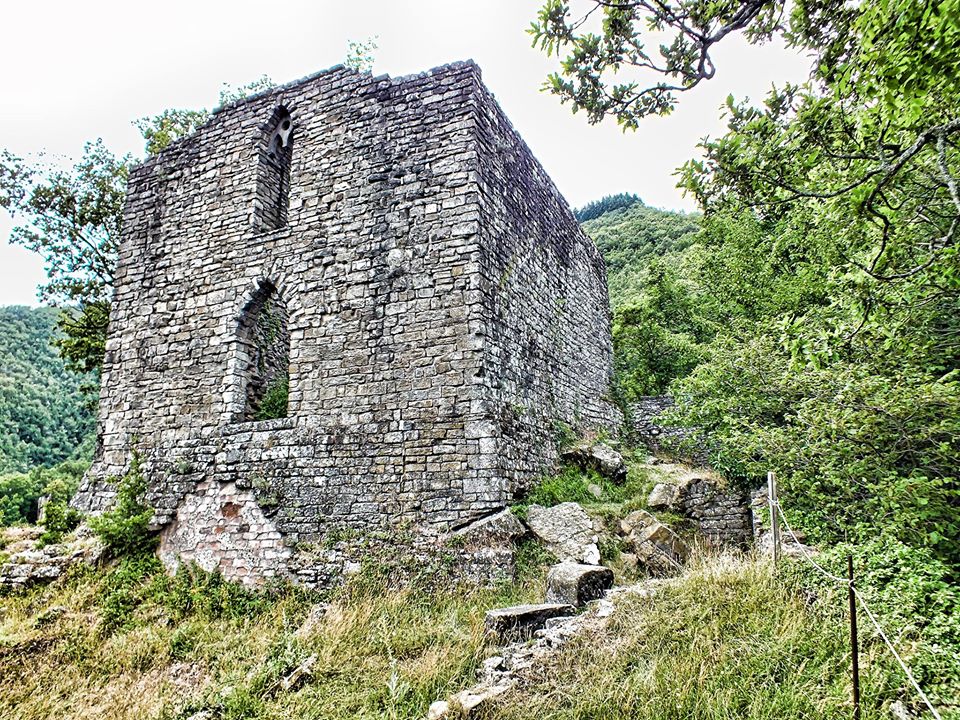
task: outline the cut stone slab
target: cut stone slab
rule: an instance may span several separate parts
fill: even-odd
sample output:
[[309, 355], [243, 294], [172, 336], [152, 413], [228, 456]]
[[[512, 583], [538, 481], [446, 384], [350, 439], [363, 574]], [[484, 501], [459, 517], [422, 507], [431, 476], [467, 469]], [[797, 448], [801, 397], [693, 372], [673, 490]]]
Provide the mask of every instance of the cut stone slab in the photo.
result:
[[571, 501], [548, 508], [533, 504], [527, 510], [527, 524], [534, 535], [543, 541], [551, 552], [561, 561], [583, 562], [596, 565], [599, 561], [598, 539], [592, 520], [579, 504]]
[[565, 562], [553, 566], [548, 573], [546, 583], [546, 602], [551, 603], [565, 603], [576, 607], [580, 607], [593, 600], [601, 598], [606, 590], [613, 586], [614, 575], [611, 569], [600, 566]]
[[485, 628], [488, 634], [493, 635], [501, 639], [515, 639], [532, 635], [536, 631], [542, 629], [548, 620], [552, 618], [571, 615], [574, 611], [574, 607], [566, 603], [544, 603], [513, 606], [487, 611], [485, 619]]
[[642, 510], [638, 510], [631, 513], [621, 521], [621, 529], [633, 546], [638, 562], [647, 568], [653, 575], [663, 575], [672, 574], [682, 567], [689, 555], [689, 548], [671, 529], [659, 521], [652, 515]]
[[584, 469], [591, 469], [595, 470], [618, 485], [626, 481], [627, 474], [627, 467], [621, 454], [609, 446], [603, 443], [585, 443], [577, 445], [562, 452], [562, 458]]

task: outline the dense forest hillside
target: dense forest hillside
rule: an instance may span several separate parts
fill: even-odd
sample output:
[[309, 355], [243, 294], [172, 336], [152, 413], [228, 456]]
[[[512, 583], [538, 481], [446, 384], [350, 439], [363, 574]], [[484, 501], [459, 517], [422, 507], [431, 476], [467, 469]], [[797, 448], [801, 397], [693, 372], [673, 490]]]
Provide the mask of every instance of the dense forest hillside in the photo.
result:
[[[646, 206], [635, 195], [618, 195], [596, 201], [575, 212], [578, 217], [590, 217], [582, 222], [582, 226], [601, 251], [607, 264], [611, 303], [615, 309], [643, 296], [644, 276], [652, 259], [683, 250], [694, 244], [699, 226], [699, 216], [662, 210]], [[590, 212], [595, 206], [612, 208], [599, 213]]]
[[90, 403], [81, 390], [82, 385], [90, 379], [67, 370], [53, 343], [59, 310], [52, 308], [11, 307], [0, 307], [0, 473], [25, 471], [37, 466], [50, 466], [74, 457], [90, 442], [94, 424]]
[[625, 407], [641, 396], [664, 393], [673, 380], [688, 375], [703, 357], [702, 343], [713, 336], [712, 325], [699, 310], [699, 275], [705, 251], [698, 241], [700, 216], [647, 207], [636, 195], [621, 194], [602, 198], [575, 212], [578, 217], [590, 217], [581, 225], [601, 250], [607, 266], [610, 301], [613, 312], [613, 328], [616, 395]]

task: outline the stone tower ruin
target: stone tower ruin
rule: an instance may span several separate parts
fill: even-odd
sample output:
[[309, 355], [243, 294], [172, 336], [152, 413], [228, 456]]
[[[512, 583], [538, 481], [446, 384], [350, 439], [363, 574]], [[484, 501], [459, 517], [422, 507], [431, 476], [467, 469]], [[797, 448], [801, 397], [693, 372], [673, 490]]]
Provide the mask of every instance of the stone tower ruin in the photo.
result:
[[613, 429], [620, 420], [609, 399], [611, 340], [604, 266], [599, 252], [578, 226], [562, 197], [481, 82], [479, 68], [467, 61], [406, 78], [373, 77], [341, 66], [221, 108], [198, 131], [131, 170], [101, 390], [97, 454], [75, 504], [92, 512], [110, 506], [114, 478], [127, 470], [133, 448], [142, 455], [165, 561], [189, 560], [249, 583], [277, 574], [325, 584], [356, 557], [317, 550], [338, 534], [409, 528], [417, 539], [433, 540], [503, 509], [555, 463], [557, 428]]

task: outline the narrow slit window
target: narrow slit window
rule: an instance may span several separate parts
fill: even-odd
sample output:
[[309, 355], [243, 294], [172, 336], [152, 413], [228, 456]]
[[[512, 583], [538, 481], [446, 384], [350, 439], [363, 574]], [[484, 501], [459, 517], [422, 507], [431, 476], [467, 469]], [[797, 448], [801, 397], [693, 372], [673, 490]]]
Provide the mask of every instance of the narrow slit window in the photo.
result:
[[268, 281], [262, 281], [252, 300], [244, 310], [239, 328], [241, 344], [245, 351], [245, 405], [242, 420], [266, 420], [287, 417], [288, 408], [290, 336], [289, 332], [287, 307], [274, 284]]
[[278, 229], [286, 225], [289, 202], [290, 174], [293, 146], [293, 127], [291, 117], [284, 108], [277, 110], [269, 123], [259, 152], [259, 165], [257, 189], [257, 195], [260, 224], [263, 230]]

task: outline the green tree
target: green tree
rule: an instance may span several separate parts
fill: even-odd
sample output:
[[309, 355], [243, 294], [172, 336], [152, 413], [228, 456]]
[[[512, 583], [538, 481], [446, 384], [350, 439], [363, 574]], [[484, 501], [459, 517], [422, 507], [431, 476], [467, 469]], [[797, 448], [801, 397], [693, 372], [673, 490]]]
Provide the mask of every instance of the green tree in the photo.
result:
[[68, 369], [52, 343], [58, 335], [56, 328], [59, 312], [52, 308], [31, 308], [15, 306], [0, 308], [0, 473], [15, 471], [24, 472], [35, 466], [50, 466], [73, 457], [83, 456], [88, 452], [94, 426], [93, 416], [85, 400], [83, 389], [94, 378], [89, 374], [76, 374]]
[[[0, 151], [0, 207], [8, 211], [19, 224], [12, 231], [10, 241], [24, 246], [42, 256], [45, 262], [48, 281], [40, 290], [40, 299], [66, 309], [58, 322], [64, 336], [57, 341], [60, 351], [72, 369], [85, 373], [98, 370], [102, 363], [122, 222], [127, 177], [133, 158], [129, 156], [117, 157], [99, 139], [86, 145], [81, 159], [70, 171], [38, 163], [31, 164], [7, 151]], [[194, 132], [209, 117], [209, 111], [202, 110], [167, 110], [152, 118], [143, 118], [135, 122], [145, 141], [145, 151], [148, 156], [161, 151], [171, 143]], [[225, 105], [275, 86], [266, 75], [246, 85], [234, 88], [225, 84], [220, 94], [220, 104]]]
[[[696, 263], [695, 313], [718, 329], [695, 370], [672, 385], [678, 400], [677, 419], [707, 429], [714, 464], [752, 485], [771, 467], [781, 470], [784, 500], [819, 540], [867, 539], [886, 532], [914, 547], [927, 546], [953, 567], [960, 567], [960, 525], [953, 510], [960, 501], [960, 254], [956, 238], [960, 223], [960, 79], [953, 49], [960, 43], [960, 0], [879, 0], [870, 3], [800, 2], [584, 2], [582, 13], [572, 15], [570, 3], [549, 0], [531, 30], [536, 42], [547, 51], [567, 54], [548, 87], [595, 122], [610, 115], [626, 128], [635, 128], [645, 115], [669, 113], [682, 93], [713, 77], [712, 51], [732, 32], [741, 30], [752, 43], [777, 35], [813, 60], [809, 84], [774, 89], [760, 108], [728, 98], [726, 135], [703, 142], [704, 159], [687, 163], [679, 172], [680, 184], [697, 198], [704, 212], [698, 250], [677, 259]], [[680, 330], [680, 317], [650, 324], [650, 309], [636, 327]], [[651, 51], [648, 28], [673, 38]]]
[[[76, 491], [83, 474], [90, 465], [87, 461], [67, 461], [50, 468], [36, 467], [27, 472], [17, 472], [0, 475], [0, 526], [6, 526], [18, 523], [35, 522], [37, 518], [38, 502], [41, 497], [46, 496], [51, 504], [63, 509]], [[65, 511], [60, 517], [65, 520]]]
[[[534, 44], [550, 55], [568, 52], [561, 64], [561, 71], [550, 75], [546, 87], [564, 102], [571, 102], [575, 111], [584, 110], [593, 124], [611, 115], [625, 128], [636, 129], [641, 118], [651, 114], [668, 115], [675, 106], [678, 94], [689, 90], [714, 77], [716, 69], [711, 54], [715, 46], [731, 34], [742, 30], [751, 42], [760, 42], [781, 29], [785, 3], [781, 0], [604, 0], [573, 3], [566, 0], [546, 0], [529, 30]], [[644, 31], [655, 30], [671, 36], [669, 43], [648, 38]], [[572, 3], [583, 8], [582, 12], [571, 12]], [[644, 78], [623, 77], [631, 72]], [[600, 34], [591, 30], [598, 21]], [[647, 46], [657, 42], [655, 50]]]
[[[148, 156], [155, 155], [177, 140], [191, 135], [210, 118], [210, 112], [206, 108], [197, 110], [183, 109], [168, 109], [153, 117], [145, 117], [133, 122], [145, 140], [145, 151]], [[252, 95], [272, 89], [276, 85], [266, 74], [247, 84], [235, 87], [224, 83], [220, 91], [218, 104], [222, 107], [244, 99]]]
[[109, 303], [114, 277], [120, 233], [129, 157], [117, 158], [98, 140], [85, 146], [83, 157], [70, 171], [38, 165], [30, 165], [7, 151], [0, 152], [0, 205], [17, 220], [23, 220], [10, 234], [10, 242], [22, 245], [42, 256], [45, 262], [48, 282], [40, 289], [40, 298], [55, 305], [76, 309], [64, 316], [60, 324], [65, 336], [61, 351], [72, 367], [84, 372], [99, 367], [102, 357]]
[[146, 142], [145, 151], [147, 155], [155, 155], [175, 141], [191, 134], [209, 118], [209, 112], [205, 109], [195, 110], [169, 109], [151, 118], [142, 118], [134, 122]]

